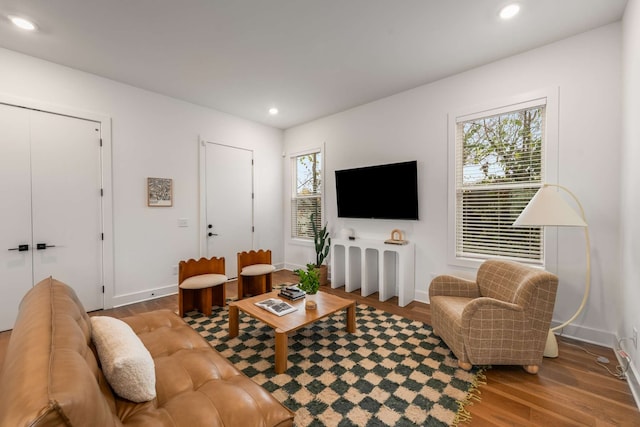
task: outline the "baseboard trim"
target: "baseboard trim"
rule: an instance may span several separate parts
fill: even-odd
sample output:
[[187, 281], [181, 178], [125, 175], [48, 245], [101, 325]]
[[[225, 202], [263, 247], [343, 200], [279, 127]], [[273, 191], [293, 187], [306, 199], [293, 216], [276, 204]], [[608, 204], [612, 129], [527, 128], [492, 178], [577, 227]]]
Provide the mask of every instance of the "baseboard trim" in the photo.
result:
[[[292, 271], [294, 271], [298, 269], [302, 269], [306, 270], [306, 265], [300, 265], [294, 264], [284, 263], [282, 268], [280, 269], [286, 269]], [[328, 279], [331, 276], [330, 271], [328, 273]]]
[[119, 307], [131, 304], [155, 299], [170, 295], [177, 294], [178, 284], [174, 284], [158, 288], [137, 292], [127, 294], [117, 295], [112, 298], [113, 308]]
[[[640, 376], [637, 368], [633, 362], [633, 360], [629, 360], [629, 366], [626, 373], [626, 380], [628, 384], [633, 396], [637, 407], [640, 409]], [[618, 342], [619, 344], [620, 339], [616, 337], [613, 346], [614, 351], [619, 365], [623, 367], [626, 366], [627, 361], [623, 359], [617, 350], [619, 347]]]
[[415, 293], [414, 299], [415, 301], [427, 304], [429, 303], [429, 300], [428, 291], [422, 290], [416, 290]]
[[[561, 330], [558, 335], [569, 338], [575, 339], [580, 341], [598, 345], [610, 348], [613, 348], [611, 343], [614, 342], [615, 335], [611, 332], [585, 327], [580, 325], [570, 324]], [[551, 327], [554, 327], [560, 324], [560, 322], [551, 321]]]

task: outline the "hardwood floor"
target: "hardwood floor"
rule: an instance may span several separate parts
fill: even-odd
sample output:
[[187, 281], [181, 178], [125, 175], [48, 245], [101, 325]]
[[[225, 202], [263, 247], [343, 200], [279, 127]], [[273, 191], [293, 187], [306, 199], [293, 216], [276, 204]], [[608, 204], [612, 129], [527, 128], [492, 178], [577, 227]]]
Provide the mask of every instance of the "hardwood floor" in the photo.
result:
[[[618, 426], [640, 426], [640, 413], [626, 382], [613, 377], [595, 361], [597, 356], [604, 356], [613, 362], [608, 366], [614, 371], [616, 358], [611, 349], [559, 337], [559, 358], [545, 359], [537, 375], [528, 374], [521, 367], [509, 366], [496, 366], [486, 371], [486, 383], [480, 386], [481, 400], [466, 407], [472, 418], [468, 426]], [[430, 310], [428, 304], [413, 302], [402, 308], [397, 305], [397, 297], [384, 302], [378, 301], [378, 294], [363, 297], [357, 293], [346, 293], [343, 288], [333, 289], [326, 285], [322, 291], [349, 298], [401, 316], [430, 324]], [[138, 313], [164, 308], [177, 311], [177, 296], [169, 296], [158, 299], [107, 310], [89, 313], [93, 315], [110, 315], [116, 317], [124, 317]], [[289, 271], [279, 271], [274, 274], [273, 283], [295, 282], [297, 277]], [[10, 332], [1, 332], [0, 337], [0, 363], [2, 363], [9, 340]], [[235, 281], [227, 284], [227, 297], [236, 296]]]

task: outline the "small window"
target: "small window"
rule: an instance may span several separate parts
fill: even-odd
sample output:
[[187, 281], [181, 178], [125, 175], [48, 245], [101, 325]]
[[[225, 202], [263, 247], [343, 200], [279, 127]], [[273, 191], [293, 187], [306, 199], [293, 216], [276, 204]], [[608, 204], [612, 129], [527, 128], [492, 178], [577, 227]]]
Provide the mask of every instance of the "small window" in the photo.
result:
[[294, 238], [306, 239], [313, 240], [313, 235], [312, 218], [318, 228], [321, 228], [323, 212], [322, 211], [322, 198], [323, 194], [322, 175], [322, 156], [320, 151], [314, 151], [308, 153], [292, 157], [293, 185], [292, 191], [293, 195], [291, 203], [291, 236]]
[[546, 108], [544, 99], [487, 112], [455, 118], [455, 258], [485, 259], [498, 257], [536, 264], [544, 264], [543, 235], [541, 227], [527, 228], [516, 228], [511, 225], [544, 182], [545, 160], [545, 118]]

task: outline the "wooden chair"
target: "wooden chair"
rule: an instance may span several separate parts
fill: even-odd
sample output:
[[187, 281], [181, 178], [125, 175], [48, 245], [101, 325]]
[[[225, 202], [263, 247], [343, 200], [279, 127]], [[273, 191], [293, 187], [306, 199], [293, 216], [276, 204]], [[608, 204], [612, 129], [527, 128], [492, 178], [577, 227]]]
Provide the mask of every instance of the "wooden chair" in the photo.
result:
[[224, 307], [226, 298], [225, 285], [228, 279], [225, 274], [225, 261], [224, 257], [218, 258], [215, 257], [210, 259], [202, 258], [198, 260], [191, 259], [187, 261], [180, 261], [179, 266], [179, 316], [184, 317], [184, 313], [197, 309], [205, 315], [210, 317], [212, 310], [212, 305]]
[[276, 269], [271, 263], [271, 250], [260, 250], [256, 251], [243, 252], [237, 253], [238, 283], [238, 299], [242, 299], [246, 294], [255, 295], [272, 291], [272, 272]]

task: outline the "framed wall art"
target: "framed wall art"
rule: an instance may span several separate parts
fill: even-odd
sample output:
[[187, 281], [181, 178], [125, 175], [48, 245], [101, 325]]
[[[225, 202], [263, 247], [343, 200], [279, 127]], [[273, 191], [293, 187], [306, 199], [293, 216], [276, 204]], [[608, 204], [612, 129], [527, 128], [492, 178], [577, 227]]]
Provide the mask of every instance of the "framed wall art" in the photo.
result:
[[164, 178], [155, 178], [149, 177], [147, 180], [147, 203], [149, 207], [171, 207], [173, 204], [173, 190], [172, 179]]

